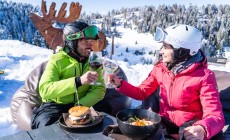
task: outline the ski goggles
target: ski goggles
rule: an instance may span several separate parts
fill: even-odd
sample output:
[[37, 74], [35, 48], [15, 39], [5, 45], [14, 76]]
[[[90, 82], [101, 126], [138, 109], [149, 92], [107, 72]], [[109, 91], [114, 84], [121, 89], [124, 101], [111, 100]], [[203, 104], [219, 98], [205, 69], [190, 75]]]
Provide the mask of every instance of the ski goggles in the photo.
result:
[[159, 43], [164, 41], [166, 39], [167, 33], [168, 32], [166, 32], [162, 29], [158, 27], [157, 26], [156, 31], [154, 34], [154, 40]]
[[85, 28], [82, 30], [82, 31], [67, 35], [66, 38], [66, 39], [70, 41], [79, 39], [83, 38], [87, 39], [98, 40], [99, 38], [98, 34], [98, 30], [96, 26], [89, 26]]

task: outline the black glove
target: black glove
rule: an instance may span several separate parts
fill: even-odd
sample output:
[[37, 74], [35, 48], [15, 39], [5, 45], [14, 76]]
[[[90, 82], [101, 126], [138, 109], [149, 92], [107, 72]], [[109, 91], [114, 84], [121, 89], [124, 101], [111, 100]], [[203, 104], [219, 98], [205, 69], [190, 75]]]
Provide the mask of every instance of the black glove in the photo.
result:
[[75, 83], [77, 89], [79, 87], [82, 86], [82, 84], [80, 78], [81, 77], [75, 77]]

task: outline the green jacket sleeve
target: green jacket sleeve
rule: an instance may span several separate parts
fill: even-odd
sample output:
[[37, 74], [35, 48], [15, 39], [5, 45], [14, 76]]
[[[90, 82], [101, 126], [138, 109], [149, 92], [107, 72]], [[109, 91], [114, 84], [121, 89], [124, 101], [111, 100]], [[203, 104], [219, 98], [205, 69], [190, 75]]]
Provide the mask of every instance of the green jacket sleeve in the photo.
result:
[[48, 61], [46, 68], [40, 80], [39, 85], [39, 92], [42, 98], [46, 100], [53, 99], [60, 97], [61, 97], [72, 94], [76, 91], [75, 82], [75, 77], [73, 77], [65, 79], [60, 79], [60, 73], [56, 64], [57, 63], [53, 63], [52, 59]]

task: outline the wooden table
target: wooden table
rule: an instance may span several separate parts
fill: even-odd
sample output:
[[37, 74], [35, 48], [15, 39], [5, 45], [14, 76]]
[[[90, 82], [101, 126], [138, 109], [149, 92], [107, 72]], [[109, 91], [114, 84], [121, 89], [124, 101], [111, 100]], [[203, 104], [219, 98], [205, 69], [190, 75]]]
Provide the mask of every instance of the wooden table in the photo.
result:
[[28, 131], [22, 131], [18, 133], [12, 135], [1, 137], [0, 136], [0, 140], [77, 140], [111, 140], [111, 138], [107, 137], [102, 134], [102, 132], [106, 126], [115, 124], [117, 123], [116, 118], [112, 116], [105, 113], [102, 113], [104, 117], [104, 119], [102, 125], [96, 127], [88, 131], [86, 132], [88, 133], [73, 133], [66, 131], [60, 127], [58, 123], [45, 127]]
[[[73, 133], [66, 131], [60, 127], [58, 123], [45, 127], [28, 131], [22, 131], [18, 133], [12, 135], [1, 137], [0, 136], [0, 140], [111, 140], [111, 138], [107, 137], [102, 134], [102, 132], [106, 126], [110, 125], [117, 124], [117, 122], [116, 118], [112, 116], [105, 113], [102, 113], [104, 117], [104, 119], [102, 125], [95, 127], [95, 128], [88, 131], [86, 132], [88, 133]], [[214, 140], [230, 140], [230, 130], [229, 125], [225, 125], [225, 127], [223, 130], [225, 129], [224, 133], [221, 133], [211, 139]], [[227, 124], [230, 124], [230, 112], [229, 114], [225, 114]]]

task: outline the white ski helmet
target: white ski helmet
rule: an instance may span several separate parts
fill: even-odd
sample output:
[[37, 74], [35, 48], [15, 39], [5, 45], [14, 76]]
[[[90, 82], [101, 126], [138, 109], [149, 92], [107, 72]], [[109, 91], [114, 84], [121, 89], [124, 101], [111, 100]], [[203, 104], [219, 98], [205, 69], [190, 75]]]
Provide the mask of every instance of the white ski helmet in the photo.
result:
[[201, 42], [202, 36], [200, 31], [196, 28], [192, 26], [181, 24], [177, 25], [174, 25], [169, 27], [164, 30], [160, 29], [162, 28], [157, 27], [156, 32], [154, 35], [154, 40], [158, 42], [164, 42], [173, 46], [174, 49], [184, 48], [190, 50], [190, 54], [191, 56], [197, 53], [198, 51], [201, 47]]

